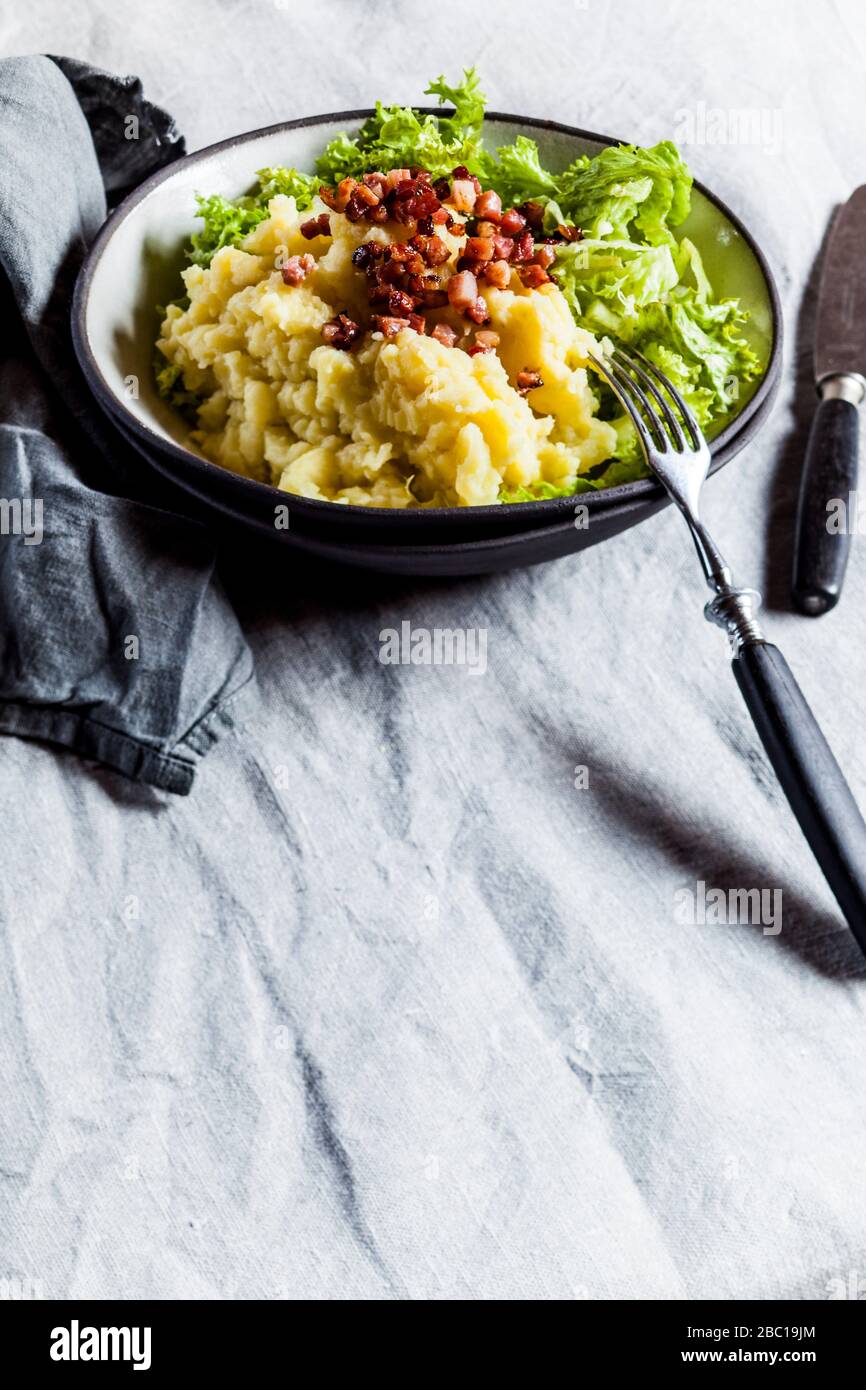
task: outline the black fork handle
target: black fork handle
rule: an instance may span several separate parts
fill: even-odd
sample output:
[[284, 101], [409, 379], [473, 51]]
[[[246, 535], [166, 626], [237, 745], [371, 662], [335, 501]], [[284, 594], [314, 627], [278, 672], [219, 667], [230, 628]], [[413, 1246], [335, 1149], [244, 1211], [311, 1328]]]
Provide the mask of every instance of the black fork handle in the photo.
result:
[[843, 773], [781, 651], [769, 642], [756, 642], [742, 647], [733, 660], [734, 674], [763, 745], [794, 814], [856, 940], [866, 955], [866, 825]]

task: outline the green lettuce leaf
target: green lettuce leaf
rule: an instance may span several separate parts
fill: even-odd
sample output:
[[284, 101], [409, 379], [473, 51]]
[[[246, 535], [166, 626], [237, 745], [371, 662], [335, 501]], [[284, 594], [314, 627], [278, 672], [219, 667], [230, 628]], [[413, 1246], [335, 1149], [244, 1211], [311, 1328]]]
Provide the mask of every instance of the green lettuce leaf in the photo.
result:
[[620, 316], [633, 316], [647, 305], [664, 299], [679, 283], [678, 271], [670, 248], [666, 245], [655, 246], [626, 240], [587, 238], [563, 247], [557, 253], [555, 276], [575, 315], [579, 317], [594, 299], [601, 298]]
[[204, 221], [202, 229], [193, 233], [187, 252], [188, 259], [201, 266], [207, 266], [216, 252], [225, 246], [239, 246], [256, 225], [267, 217], [267, 210], [270, 199], [279, 194], [295, 197], [299, 209], [308, 208], [319, 188], [320, 180], [291, 168], [266, 168], [258, 171], [259, 187], [254, 193], [233, 201], [216, 194], [209, 197], [197, 196], [197, 215]]
[[596, 485], [600, 488], [608, 488], [650, 477], [652, 473], [645, 461], [632, 425], [624, 416], [617, 423], [620, 443], [615, 456], [599, 472]]
[[689, 212], [692, 177], [675, 146], [666, 140], [649, 149], [625, 145], [608, 147], [592, 158], [584, 156], [576, 161], [560, 176], [558, 202], [590, 236], [610, 235], [621, 240], [627, 238], [632, 224], [647, 243], [676, 245], [671, 229], [684, 221]]
[[227, 245], [237, 246], [267, 214], [266, 206], [251, 196], [233, 202], [219, 195], [207, 197], [197, 196], [197, 214], [205, 223], [201, 230], [193, 233], [187, 254], [191, 261], [202, 266], [208, 266], [216, 251]]
[[366, 121], [354, 140], [343, 132], [330, 142], [316, 163], [317, 172], [323, 180], [334, 183], [347, 176], [360, 177], [364, 172], [414, 166], [424, 167], [436, 177], [450, 173], [454, 167], [464, 164], [474, 173], [483, 174], [490, 159], [481, 141], [481, 129], [486, 102], [475, 69], [465, 70], [462, 82], [452, 87], [441, 76], [428, 86], [427, 93], [438, 96], [440, 104], [451, 103], [455, 107], [453, 116], [422, 115], [412, 108], [377, 103], [375, 114]]
[[543, 481], [526, 486], [522, 486], [512, 489], [501, 489], [498, 500], [506, 503], [535, 501], [574, 495], [599, 489], [600, 483], [587, 476], [578, 476], [572, 483], [558, 485]]
[[257, 203], [266, 208], [267, 204], [273, 196], [282, 195], [293, 197], [300, 211], [310, 206], [321, 185], [321, 181], [314, 176], [302, 173], [293, 168], [276, 167], [258, 170], [259, 189], [255, 197]]
[[450, 103], [454, 108], [454, 116], [449, 118], [439, 117], [440, 132], [445, 142], [467, 139], [473, 136], [480, 137], [486, 105], [486, 98], [480, 87], [480, 80], [474, 67], [464, 70], [462, 82], [452, 88], [441, 75], [429, 84], [424, 94], [438, 96], [440, 105]]
[[556, 177], [542, 168], [536, 141], [521, 135], [509, 146], [499, 147], [486, 172], [490, 183], [507, 204], [547, 198], [554, 199], [558, 192], [558, 183]]

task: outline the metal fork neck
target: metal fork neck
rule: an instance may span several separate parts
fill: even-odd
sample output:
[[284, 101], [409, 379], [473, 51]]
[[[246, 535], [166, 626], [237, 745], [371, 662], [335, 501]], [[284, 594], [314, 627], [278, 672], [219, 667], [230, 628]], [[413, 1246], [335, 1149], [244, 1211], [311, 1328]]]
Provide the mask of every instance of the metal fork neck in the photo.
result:
[[704, 612], [706, 619], [726, 631], [735, 655], [745, 647], [766, 641], [757, 619], [757, 613], [762, 596], [755, 590], [738, 588], [734, 583], [731, 571], [715, 543], [700, 521], [693, 517], [687, 517], [707, 583], [714, 595], [705, 605]]
[[723, 556], [712, 538], [701, 522], [691, 511], [683, 508], [708, 585], [716, 591], [732, 586], [732, 574]]

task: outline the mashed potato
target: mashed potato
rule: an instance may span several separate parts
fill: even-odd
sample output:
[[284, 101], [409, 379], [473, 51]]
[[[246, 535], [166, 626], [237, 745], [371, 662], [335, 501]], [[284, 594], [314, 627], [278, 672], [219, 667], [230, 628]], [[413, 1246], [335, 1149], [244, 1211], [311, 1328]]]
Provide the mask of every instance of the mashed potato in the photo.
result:
[[[514, 274], [508, 288], [479, 287], [499, 342], [495, 350], [473, 354], [407, 328], [391, 337], [368, 330], [348, 352], [324, 343], [321, 329], [340, 312], [370, 324], [365, 280], [350, 258], [362, 240], [394, 241], [394, 229], [331, 215], [332, 233], [306, 240], [299, 225], [327, 209], [320, 203], [299, 215], [293, 199], [278, 195], [241, 249], [221, 248], [206, 269], [196, 265], [183, 272], [190, 307], [169, 306], [157, 347], [181, 371], [184, 387], [202, 400], [191, 442], [204, 456], [223, 467], [307, 498], [381, 507], [466, 506], [497, 503], [502, 491], [544, 482], [562, 486], [612, 455], [617, 444], [613, 427], [594, 417], [595, 399], [587, 379], [587, 353], [598, 349], [592, 336], [576, 326], [562, 293], [552, 282], [530, 290]], [[300, 284], [286, 284], [280, 271], [289, 256], [312, 255], [316, 265]], [[445, 280], [454, 270], [461, 242], [438, 228], [451, 254], [438, 270]], [[544, 384], [523, 395], [516, 388], [518, 372], [537, 371]], [[430, 322], [458, 323], [448, 305], [431, 313]]]

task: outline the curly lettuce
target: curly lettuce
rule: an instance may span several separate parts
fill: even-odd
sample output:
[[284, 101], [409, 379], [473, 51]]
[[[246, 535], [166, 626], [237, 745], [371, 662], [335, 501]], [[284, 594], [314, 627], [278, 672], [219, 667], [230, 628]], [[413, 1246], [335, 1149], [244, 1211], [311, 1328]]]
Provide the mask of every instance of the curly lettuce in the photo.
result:
[[625, 145], [607, 147], [594, 157], [582, 156], [557, 178], [557, 199], [564, 210], [578, 221], [588, 236], [610, 236], [621, 239], [637, 232], [639, 240], [655, 245], [676, 245], [671, 229], [683, 222], [689, 213], [692, 176], [672, 142], [662, 142], [649, 149]]
[[217, 252], [225, 246], [238, 246], [255, 226], [267, 216], [267, 206], [257, 198], [249, 197], [231, 201], [220, 195], [203, 196], [197, 195], [197, 216], [202, 219], [203, 227], [192, 235], [187, 255], [193, 263], [206, 267]]
[[461, 163], [478, 175], [485, 171], [488, 158], [481, 136], [486, 101], [474, 69], [467, 69], [460, 84], [450, 87], [442, 76], [429, 84], [425, 93], [437, 96], [440, 104], [449, 103], [454, 107], [452, 116], [424, 114], [412, 108], [377, 103], [375, 112], [353, 138], [341, 133], [328, 144], [316, 163], [316, 171], [323, 180], [334, 183], [347, 176], [357, 178], [371, 170], [418, 166], [428, 170], [436, 177], [447, 174]]

